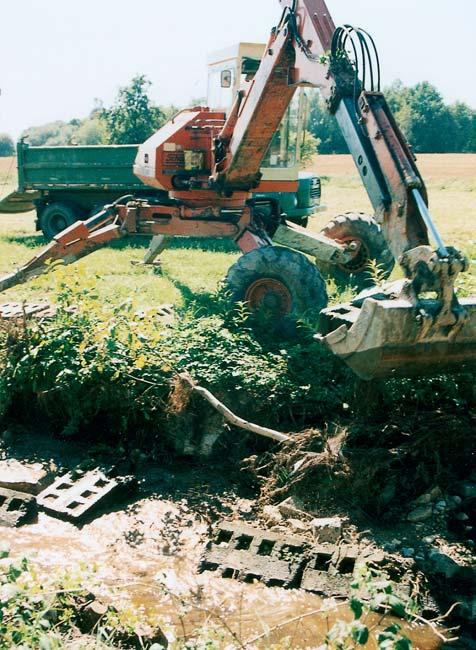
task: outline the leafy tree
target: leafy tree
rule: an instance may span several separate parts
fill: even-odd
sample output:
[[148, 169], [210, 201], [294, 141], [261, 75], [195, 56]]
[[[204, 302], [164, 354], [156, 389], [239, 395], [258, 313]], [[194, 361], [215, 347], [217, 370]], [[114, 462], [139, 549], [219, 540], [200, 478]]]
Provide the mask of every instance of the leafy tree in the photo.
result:
[[71, 144], [74, 134], [78, 127], [79, 120], [73, 120], [69, 124], [62, 121], [57, 121], [36, 127], [32, 127], [26, 130], [22, 134], [22, 138], [25, 138], [30, 145], [35, 146], [58, 146]]
[[348, 148], [338, 126], [336, 119], [327, 109], [324, 101], [320, 98], [316, 98], [311, 106], [309, 125], [309, 132], [319, 141], [318, 148], [318, 152], [324, 154], [339, 153], [348, 153]]
[[[416, 152], [434, 153], [457, 152], [476, 152], [476, 111], [460, 101], [451, 105], [446, 105], [441, 94], [436, 87], [426, 81], [408, 87], [398, 80], [385, 89], [385, 96], [397, 122]], [[317, 100], [312, 104], [309, 129], [321, 142], [318, 148], [320, 153], [346, 153], [348, 150], [335, 119], [328, 111], [323, 100]]]
[[109, 139], [106, 122], [96, 115], [86, 119], [80, 125], [74, 136], [75, 141], [79, 145], [96, 145], [107, 144]]
[[426, 81], [411, 87], [405, 87], [401, 81], [397, 81], [385, 90], [386, 97], [399, 125], [414, 148], [418, 152], [434, 153], [441, 152], [476, 152], [476, 111], [463, 103], [458, 102], [448, 106], [437, 89]]
[[303, 141], [301, 145], [301, 161], [303, 165], [311, 163], [314, 157], [317, 153], [320, 145], [320, 140], [313, 135], [310, 131], [306, 130], [305, 132]]
[[405, 97], [410, 109], [406, 126], [402, 120], [402, 126], [407, 132], [407, 137], [412, 144], [416, 152], [436, 153], [448, 151], [450, 144], [449, 140], [452, 120], [450, 112], [438, 90], [428, 82], [422, 82], [409, 89]]
[[476, 152], [476, 111], [472, 109], [464, 103], [460, 102], [456, 102], [449, 107], [452, 122], [451, 129], [450, 151], [455, 152]]
[[14, 155], [15, 151], [13, 139], [9, 135], [5, 133], [0, 133], [0, 157], [5, 157]]
[[152, 103], [148, 95], [148, 89], [152, 83], [143, 75], [135, 76], [129, 85], [120, 89], [115, 104], [109, 109], [104, 110], [102, 114], [106, 122], [109, 133], [110, 144], [131, 144], [142, 143], [164, 124], [165, 118], [163, 111]]

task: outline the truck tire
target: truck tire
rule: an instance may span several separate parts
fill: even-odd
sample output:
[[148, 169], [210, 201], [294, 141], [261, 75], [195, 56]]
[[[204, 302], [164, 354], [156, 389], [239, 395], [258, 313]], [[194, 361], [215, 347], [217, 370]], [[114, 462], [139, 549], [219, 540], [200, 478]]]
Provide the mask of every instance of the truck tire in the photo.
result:
[[301, 314], [311, 309], [319, 311], [327, 307], [328, 299], [325, 282], [316, 266], [302, 254], [283, 247], [267, 246], [243, 255], [229, 270], [226, 279], [226, 283], [234, 301], [247, 303], [251, 311], [258, 311], [263, 308], [274, 316], [277, 322], [283, 319], [291, 321]]
[[46, 239], [51, 240], [59, 233], [77, 221], [81, 216], [76, 208], [70, 204], [57, 202], [49, 205], [42, 211], [40, 218], [40, 223], [41, 229]]
[[389, 277], [395, 265], [395, 261], [391, 252], [388, 247], [380, 227], [373, 218], [362, 213], [348, 213], [337, 217], [327, 224], [321, 232], [326, 236], [339, 242], [348, 242], [357, 239], [361, 244], [361, 248], [355, 259], [345, 265], [336, 265], [329, 263], [319, 263], [319, 268], [325, 276], [333, 278], [338, 287], [345, 286], [354, 286], [358, 291], [375, 285], [374, 275], [369, 267], [369, 262], [375, 262], [378, 267], [379, 278], [385, 279]]

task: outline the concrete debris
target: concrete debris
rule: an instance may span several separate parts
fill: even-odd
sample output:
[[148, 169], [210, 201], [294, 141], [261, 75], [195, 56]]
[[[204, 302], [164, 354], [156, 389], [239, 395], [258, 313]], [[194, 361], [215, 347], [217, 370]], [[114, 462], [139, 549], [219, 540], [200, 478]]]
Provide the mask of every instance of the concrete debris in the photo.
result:
[[338, 542], [342, 535], [342, 529], [343, 523], [341, 519], [337, 517], [332, 518], [321, 518], [312, 520], [311, 524], [314, 536], [315, 539], [322, 543], [329, 543], [333, 544]]
[[308, 524], [304, 522], [299, 519], [290, 519], [289, 518], [288, 523], [292, 530], [297, 533], [307, 533], [310, 529], [310, 524]]
[[16, 459], [0, 460], [0, 487], [20, 492], [25, 492], [33, 495], [37, 495], [54, 481], [54, 476], [42, 467], [41, 463], [32, 463], [20, 462]]
[[289, 497], [278, 505], [277, 507], [282, 516], [288, 518], [300, 519], [305, 518], [310, 518], [310, 516], [305, 510], [303, 505], [301, 501], [295, 497]]
[[298, 587], [309, 545], [305, 540], [287, 535], [280, 535], [237, 523], [222, 523], [215, 531], [214, 537], [207, 546], [199, 567], [199, 571], [220, 571], [223, 578], [234, 578], [250, 583], [259, 580], [272, 587]]
[[[168, 641], [160, 627], [153, 627], [145, 623], [140, 622], [124, 629], [114, 626], [114, 641], [119, 644], [118, 647], [131, 648], [139, 650], [150, 649], [153, 647], [168, 648]], [[107, 605], [96, 599], [91, 593], [84, 604], [79, 605], [76, 614], [76, 623], [80, 631], [84, 634], [95, 634], [100, 623], [108, 632], [108, 623], [107, 616], [112, 614], [117, 616], [118, 610], [113, 606]]]
[[29, 320], [33, 318], [37, 319], [52, 318], [56, 315], [56, 307], [48, 303], [42, 302], [32, 303], [10, 302], [0, 304], [0, 319], [12, 321], [25, 319]]
[[277, 506], [268, 505], [263, 508], [263, 518], [270, 527], [277, 526], [283, 522], [283, 517], [279, 510]]
[[38, 505], [47, 513], [58, 518], [79, 523], [94, 513], [98, 508], [108, 505], [135, 485], [135, 481], [131, 477], [123, 478], [113, 478], [106, 476], [101, 470], [97, 469], [86, 473], [78, 472], [72, 472], [56, 479], [54, 483], [42, 492], [38, 497]]
[[432, 504], [421, 506], [409, 513], [407, 520], [412, 523], [416, 523], [425, 522], [432, 518], [433, 514], [433, 508]]
[[21, 492], [0, 488], [0, 526], [4, 526], [14, 528], [25, 524], [34, 523], [37, 519], [37, 503], [35, 497]]
[[324, 544], [312, 545], [304, 538], [285, 533], [281, 534], [261, 530], [237, 523], [222, 523], [215, 530], [213, 539], [208, 543], [199, 566], [200, 571], [219, 571], [224, 578], [234, 578], [246, 582], [261, 581], [270, 586], [289, 588], [299, 588], [330, 597], [345, 598], [349, 596], [351, 579], [357, 566], [364, 563], [380, 565], [386, 560], [384, 554], [370, 551], [362, 552], [356, 547], [346, 545]]

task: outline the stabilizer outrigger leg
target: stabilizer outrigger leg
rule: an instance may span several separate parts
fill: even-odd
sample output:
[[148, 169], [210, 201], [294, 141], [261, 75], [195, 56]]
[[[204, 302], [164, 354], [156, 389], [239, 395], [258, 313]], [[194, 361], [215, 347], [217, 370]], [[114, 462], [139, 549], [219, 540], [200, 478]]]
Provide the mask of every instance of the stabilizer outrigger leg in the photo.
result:
[[62, 260], [65, 264], [69, 264], [91, 253], [111, 241], [126, 236], [127, 232], [122, 230], [116, 219], [117, 213], [116, 204], [112, 204], [86, 221], [80, 221], [72, 225], [56, 236], [52, 242], [28, 262], [15, 272], [0, 279], [0, 292], [5, 291], [34, 277], [47, 272], [51, 267], [51, 262]]

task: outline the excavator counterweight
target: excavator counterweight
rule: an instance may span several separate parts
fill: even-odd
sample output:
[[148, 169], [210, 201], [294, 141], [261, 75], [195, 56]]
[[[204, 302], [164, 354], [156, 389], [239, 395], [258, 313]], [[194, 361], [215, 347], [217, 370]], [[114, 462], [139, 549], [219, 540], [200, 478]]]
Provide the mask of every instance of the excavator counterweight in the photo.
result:
[[[352, 284], [352, 273], [374, 259], [369, 251], [380, 250], [388, 274], [395, 259], [400, 265], [405, 279], [360, 293], [353, 302], [322, 310], [323, 330], [316, 337], [363, 378], [434, 372], [476, 366], [476, 299], [459, 300], [454, 287], [458, 274], [468, 272], [468, 262], [460, 252], [444, 244], [429, 211], [427, 190], [414, 156], [380, 89], [380, 62], [374, 40], [364, 30], [347, 25], [336, 29], [325, 0], [279, 0], [283, 12], [279, 23], [273, 30], [256, 74], [251, 79], [246, 73], [231, 112], [198, 107], [182, 111], [139, 148], [134, 171], [145, 183], [168, 192], [168, 198], [158, 202], [125, 199], [107, 207], [86, 222], [79, 222], [60, 234], [48, 248], [12, 275], [0, 281], [0, 291], [47, 269], [49, 260], [73, 261], [115, 238], [136, 235], [160, 236], [160, 246], [174, 236], [229, 237], [246, 254], [230, 271], [227, 278], [233, 282], [233, 294], [255, 306], [270, 305], [288, 315], [297, 307], [328, 304], [324, 281], [301, 253], [313, 255], [319, 265], [347, 271]], [[338, 218], [334, 226], [314, 235], [288, 223], [273, 200], [252, 199], [252, 191], [259, 186], [261, 165], [295, 92], [298, 87], [318, 87], [330, 113], [335, 116], [373, 207], [374, 217]]]

